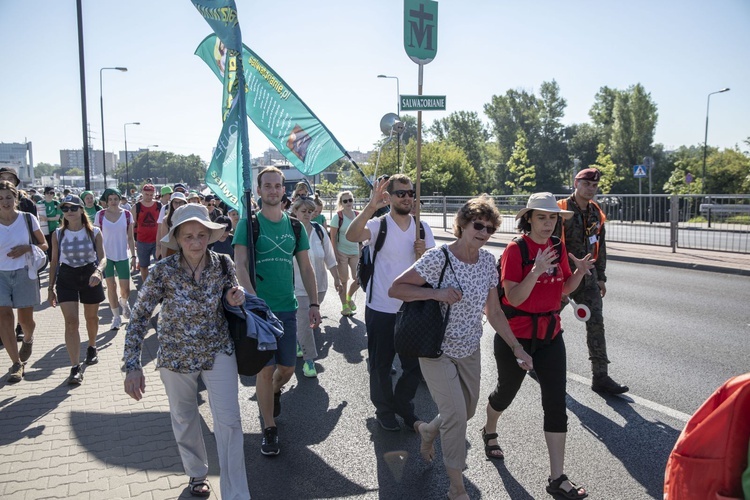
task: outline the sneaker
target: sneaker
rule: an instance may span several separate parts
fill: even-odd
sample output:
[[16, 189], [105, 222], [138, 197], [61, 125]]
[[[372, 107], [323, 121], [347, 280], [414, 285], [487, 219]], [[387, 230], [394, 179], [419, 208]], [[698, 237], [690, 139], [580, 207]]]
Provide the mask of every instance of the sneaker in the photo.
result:
[[120, 316], [118, 315], [114, 317], [112, 322], [111, 329], [116, 330], [120, 328], [122, 324], [122, 320]]
[[606, 374], [601, 375], [595, 375], [593, 376], [591, 388], [596, 392], [614, 394], [621, 394], [627, 392], [629, 388], [614, 381], [611, 377]]
[[21, 381], [24, 375], [24, 371], [25, 371], [23, 363], [18, 362], [13, 364], [9, 371], [9, 375], [8, 379], [7, 379], [9, 383], [16, 383]]
[[532, 369], [527, 372], [527, 375], [538, 383], [539, 381], [537, 373]]
[[301, 347], [298, 343], [297, 345], [297, 349], [296, 354], [297, 358], [302, 358], [303, 356], [303, 352]]
[[97, 348], [93, 346], [89, 346], [87, 349], [86, 355], [85, 364], [90, 365], [92, 365], [98, 363], [98, 357]]
[[76, 365], [71, 368], [70, 375], [67, 380], [69, 385], [80, 385], [83, 380], [83, 374], [80, 365]]
[[263, 436], [261, 448], [261, 454], [268, 456], [277, 456], [280, 452], [277, 427], [269, 427], [263, 430]]
[[24, 337], [23, 331], [21, 327], [20, 323], [18, 323], [15, 329], [16, 336], [16, 340], [18, 341], [22, 341]]
[[357, 307], [354, 301], [350, 298], [349, 297], [347, 304], [350, 310], [353, 312], [357, 310]]
[[274, 398], [273, 417], [275, 418], [281, 415], [281, 404], [280, 400], [281, 394], [281, 390], [278, 392], [274, 393]]
[[19, 351], [19, 358], [22, 363], [25, 363], [29, 359], [32, 352], [33, 342], [33, 338], [31, 342], [22, 341], [21, 347]]
[[343, 306], [341, 312], [342, 316], [348, 317], [346, 316], [351, 316], [353, 313], [351, 309], [348, 304]]
[[119, 304], [122, 311], [124, 317], [129, 320], [131, 317], [131, 309], [127, 300], [120, 298], [119, 300]]
[[303, 365], [303, 376], [310, 378], [317, 378], [317, 373], [314, 362], [313, 360], [306, 360]]
[[401, 428], [397, 420], [394, 415], [390, 415], [386, 416], [382, 416], [376, 417], [377, 422], [384, 430], [391, 431], [400, 431]]

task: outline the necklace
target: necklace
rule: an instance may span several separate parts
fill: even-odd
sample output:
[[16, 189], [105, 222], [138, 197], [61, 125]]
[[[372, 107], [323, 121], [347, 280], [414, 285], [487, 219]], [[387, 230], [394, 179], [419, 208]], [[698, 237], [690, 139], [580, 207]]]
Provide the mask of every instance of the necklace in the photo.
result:
[[196, 277], [196, 273], [205, 256], [205, 253], [204, 253], [196, 266], [193, 268], [188, 261], [188, 260], [183, 254], [183, 259], [185, 263], [189, 268], [192, 274], [193, 281], [197, 281]]

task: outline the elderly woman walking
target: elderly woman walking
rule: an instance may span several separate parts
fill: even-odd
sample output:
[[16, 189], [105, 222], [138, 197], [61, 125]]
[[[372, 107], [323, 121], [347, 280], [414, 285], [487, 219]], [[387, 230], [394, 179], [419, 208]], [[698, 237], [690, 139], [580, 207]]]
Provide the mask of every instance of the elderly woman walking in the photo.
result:
[[[498, 374], [496, 390], [489, 396], [486, 423], [482, 431], [487, 457], [493, 459], [501, 459], [505, 456], [497, 441], [497, 422], [503, 411], [512, 403], [528, 370], [534, 369], [540, 386], [544, 419], [543, 428], [550, 461], [550, 474], [546, 491], [557, 498], [580, 499], [588, 496], [586, 490], [572, 483], [564, 473], [565, 444], [567, 431], [566, 394], [566, 353], [560, 321], [559, 311], [562, 295], [574, 291], [594, 264], [590, 254], [578, 259], [567, 253], [564, 243], [552, 236], [561, 219], [572, 217], [572, 212], [560, 209], [552, 193], [537, 193], [531, 195], [525, 208], [516, 215], [521, 236], [508, 244], [501, 258], [503, 298], [502, 308], [508, 318], [514, 336], [512, 342], [500, 342], [495, 338], [494, 351]], [[526, 362], [518, 365], [519, 353], [528, 353], [533, 358], [533, 366]], [[566, 254], [577, 269], [572, 274]]]
[[[440, 413], [429, 423], [418, 421], [414, 425], [422, 440], [420, 451], [425, 460], [432, 461], [435, 453], [433, 442], [439, 432], [441, 437], [443, 457], [450, 484], [449, 499], [468, 499], [461, 472], [466, 466], [466, 436], [467, 422], [475, 413], [479, 396], [481, 363], [480, 342], [483, 331], [482, 313], [485, 312], [490, 324], [497, 332], [496, 341], [512, 345], [516, 342], [501, 309], [497, 293], [498, 275], [493, 255], [482, 248], [500, 224], [500, 216], [491, 198], [484, 195], [468, 201], [457, 213], [454, 222], [454, 234], [458, 239], [451, 244], [429, 250], [411, 267], [396, 279], [389, 291], [390, 296], [406, 302], [433, 299], [451, 306], [449, 320], [442, 345], [443, 354], [437, 358], [419, 358], [420, 369]], [[531, 363], [530, 356], [520, 349], [515, 354], [526, 363]], [[427, 282], [432, 287], [423, 287]]]
[[226, 290], [228, 304], [237, 306], [244, 303], [244, 290], [238, 286], [233, 262], [227, 257], [208, 250], [208, 245], [216, 241], [224, 233], [224, 226], [211, 222], [206, 207], [190, 203], [174, 210], [170, 231], [162, 240], [162, 244], [178, 252], [155, 263], [141, 290], [133, 309], [125, 340], [124, 363], [126, 373], [125, 392], [136, 400], [142, 399], [146, 384], [141, 362], [142, 346], [153, 310], [161, 299], [162, 303], [156, 330], [159, 346], [156, 364], [167, 394], [173, 430], [186, 474], [190, 477], [188, 486], [192, 495], [208, 497], [212, 490], [206, 478], [208, 471], [208, 458], [204, 443], [197, 401], [199, 375], [207, 388], [218, 452], [221, 484], [221, 498], [225, 500], [245, 500], [250, 499], [243, 448], [243, 437], [238, 396], [238, 375], [234, 347], [223, 312], [222, 293]]
[[[35, 323], [33, 319], [34, 306], [40, 303], [39, 283], [34, 269], [30, 274], [28, 267], [26, 255], [33, 250], [31, 245], [35, 245], [43, 250], [47, 250], [47, 244], [36, 216], [18, 211], [18, 193], [15, 183], [3, 180], [0, 184], [0, 338], [12, 363], [7, 381], [13, 383], [20, 382], [24, 374], [24, 364], [31, 356]], [[13, 309], [18, 309], [18, 320], [24, 332], [24, 338], [19, 352], [14, 329], [15, 321]]]

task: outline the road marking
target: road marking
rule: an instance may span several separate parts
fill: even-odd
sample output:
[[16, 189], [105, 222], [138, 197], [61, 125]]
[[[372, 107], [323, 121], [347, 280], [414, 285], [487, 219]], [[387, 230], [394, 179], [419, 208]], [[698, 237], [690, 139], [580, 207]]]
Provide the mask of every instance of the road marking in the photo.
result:
[[[643, 406], [681, 421], [687, 422], [692, 416], [679, 411], [660, 404], [632, 394], [631, 392], [617, 396], [623, 399], [632, 401], [639, 405]], [[591, 382], [590, 379], [570, 372], [567, 373], [568, 378], [585, 385], [590, 386]]]

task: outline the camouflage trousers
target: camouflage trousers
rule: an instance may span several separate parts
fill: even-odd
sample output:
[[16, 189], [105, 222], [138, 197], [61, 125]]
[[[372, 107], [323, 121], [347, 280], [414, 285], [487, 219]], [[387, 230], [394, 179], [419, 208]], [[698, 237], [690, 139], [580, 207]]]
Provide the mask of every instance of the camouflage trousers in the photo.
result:
[[608, 370], [607, 366], [610, 362], [607, 356], [607, 352], [603, 319], [603, 304], [598, 282], [596, 270], [592, 269], [591, 275], [585, 276], [581, 284], [576, 291], [569, 295], [576, 303], [588, 306], [591, 312], [591, 317], [586, 323], [587, 343], [592, 369], [593, 375], [603, 375], [607, 374]]

